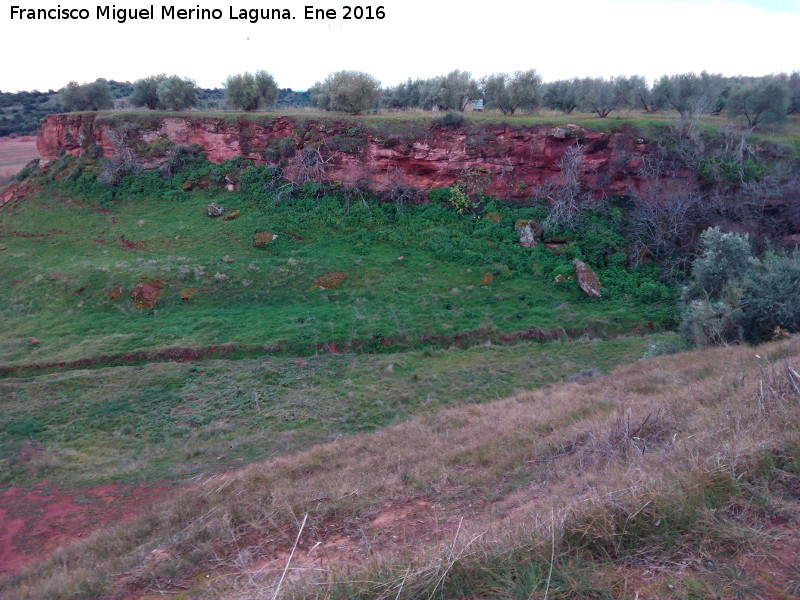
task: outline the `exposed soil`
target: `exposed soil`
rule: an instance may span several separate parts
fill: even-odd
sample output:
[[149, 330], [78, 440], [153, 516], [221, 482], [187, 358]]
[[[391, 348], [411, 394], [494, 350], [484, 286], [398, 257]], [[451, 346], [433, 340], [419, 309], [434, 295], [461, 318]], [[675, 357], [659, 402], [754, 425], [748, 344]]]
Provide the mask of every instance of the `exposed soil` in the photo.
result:
[[15, 573], [29, 563], [46, 558], [59, 547], [82, 537], [101, 526], [130, 519], [155, 502], [168, 496], [175, 488], [165, 483], [141, 484], [128, 484], [114, 483], [94, 487], [66, 490], [44, 481], [30, 487], [12, 487], [0, 492], [0, 576]]
[[[142, 350], [121, 354], [95, 356], [69, 361], [59, 361], [13, 365], [0, 365], [0, 377], [26, 376], [73, 369], [102, 368], [113, 366], [175, 361], [184, 362], [225, 357], [253, 357], [267, 355], [303, 354], [323, 351], [333, 354], [348, 352], [367, 354], [405, 350], [426, 347], [456, 346], [462, 348], [485, 342], [507, 345], [527, 341], [549, 341], [563, 339], [574, 339], [584, 335], [596, 335], [609, 338], [609, 332], [597, 331], [590, 327], [568, 327], [549, 330], [534, 328], [503, 333], [488, 328], [483, 328], [446, 335], [429, 335], [416, 338], [406, 337], [389, 337], [352, 340], [342, 343], [335, 341], [315, 344], [311, 347], [246, 345], [226, 344], [201, 347], [174, 347], [155, 350]], [[631, 335], [645, 335], [656, 328], [649, 323], [647, 329], [638, 327], [626, 332], [617, 332], [616, 336]]]

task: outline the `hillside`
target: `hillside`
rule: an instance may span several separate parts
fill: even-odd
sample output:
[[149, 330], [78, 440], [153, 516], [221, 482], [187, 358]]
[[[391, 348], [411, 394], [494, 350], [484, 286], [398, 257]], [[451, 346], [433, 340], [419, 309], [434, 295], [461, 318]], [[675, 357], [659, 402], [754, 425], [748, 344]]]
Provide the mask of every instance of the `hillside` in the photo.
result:
[[[792, 597], [800, 580], [784, 559], [800, 549], [797, 530], [799, 365], [795, 281], [784, 281], [796, 268], [800, 225], [795, 148], [790, 138], [687, 123], [502, 122], [480, 115], [456, 122], [412, 114], [357, 118], [323, 114], [157, 113], [115, 112], [48, 115], [36, 143], [40, 156], [0, 196], [0, 572], [0, 598], [464, 598], [615, 598]], [[732, 315], [695, 313], [694, 328], [708, 326], [716, 341], [777, 340], [756, 348], [743, 344], [690, 352], [682, 297], [691, 286], [713, 308], [733, 306]], [[709, 249], [709, 226], [715, 236], [740, 262]], [[764, 295], [751, 291], [755, 280], [764, 282]], [[739, 271], [761, 278], [736, 282]], [[707, 293], [700, 276], [717, 286]]]
[[794, 559], [800, 549], [797, 520], [800, 497], [800, 457], [796, 421], [800, 404], [797, 339], [759, 348], [725, 348], [638, 361], [604, 376], [517, 394], [490, 404], [435, 410], [378, 433], [348, 437], [232, 473], [206, 479], [127, 524], [99, 532], [2, 584], [2, 592], [16, 598], [153, 597], [167, 593], [185, 598], [271, 598], [279, 592], [286, 598], [415, 598], [439, 595], [446, 598], [523, 597], [659, 598], [730, 597], [791, 598], [800, 582]]

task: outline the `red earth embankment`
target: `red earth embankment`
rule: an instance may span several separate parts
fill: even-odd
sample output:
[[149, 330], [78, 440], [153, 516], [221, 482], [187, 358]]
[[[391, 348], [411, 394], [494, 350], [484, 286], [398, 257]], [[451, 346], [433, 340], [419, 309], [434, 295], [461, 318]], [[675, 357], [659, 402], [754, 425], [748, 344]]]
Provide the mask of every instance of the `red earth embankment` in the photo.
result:
[[[105, 157], [116, 155], [122, 142], [140, 151], [145, 167], [155, 167], [167, 160], [169, 146], [198, 144], [214, 164], [241, 155], [259, 164], [280, 165], [290, 178], [303, 168], [302, 152], [318, 152], [320, 161], [312, 175], [314, 179], [385, 190], [404, 185], [419, 190], [448, 186], [466, 178], [480, 178], [495, 198], [529, 199], [532, 189], [562, 174], [560, 162], [569, 148], [580, 146], [579, 177], [598, 193], [622, 194], [639, 184], [638, 169], [647, 150], [647, 142], [628, 132], [605, 133], [587, 130], [577, 125], [524, 127], [507, 125], [469, 124], [454, 129], [411, 122], [385, 129], [356, 122], [282, 116], [257, 118], [170, 116], [126, 120], [124, 129], [118, 120], [89, 113], [49, 115], [40, 125], [37, 147], [44, 161], [57, 158], [62, 151], [79, 156], [89, 148], [100, 147]], [[125, 141], [121, 142], [120, 132], [124, 130]]]

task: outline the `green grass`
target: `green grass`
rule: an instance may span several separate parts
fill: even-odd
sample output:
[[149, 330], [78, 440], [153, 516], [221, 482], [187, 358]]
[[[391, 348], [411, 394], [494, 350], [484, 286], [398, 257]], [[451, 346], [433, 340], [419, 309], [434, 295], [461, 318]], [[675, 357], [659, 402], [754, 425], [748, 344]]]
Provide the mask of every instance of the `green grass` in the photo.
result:
[[[199, 347], [226, 344], [308, 355], [324, 351], [326, 344], [363, 351], [388, 351], [425, 346], [458, 333], [481, 330], [478, 342], [489, 335], [534, 328], [557, 331], [589, 331], [605, 336], [669, 319], [669, 303], [630, 301], [638, 287], [606, 279], [603, 300], [588, 299], [574, 280], [554, 283], [554, 274], [572, 275], [570, 256], [556, 257], [549, 250], [520, 248], [513, 230], [514, 219], [529, 216], [531, 208], [501, 208], [502, 222], [463, 217], [439, 205], [409, 206], [399, 213], [393, 205], [344, 204], [340, 199], [298, 200], [262, 210], [236, 192], [180, 192], [180, 200], [130, 196], [103, 206], [62, 197], [63, 189], [58, 183], [0, 216], [0, 239], [5, 250], [0, 255], [0, 317], [3, 321], [0, 365], [20, 365], [64, 361], [173, 347]], [[151, 310], [134, 308], [129, 296], [135, 285], [157, 278], [164, 282], [158, 304]], [[233, 221], [210, 219], [204, 212], [210, 200], [242, 211]], [[342, 271], [347, 277], [338, 288], [326, 291], [312, 285], [321, 275]], [[257, 230], [277, 233], [279, 238], [263, 249], [255, 248], [251, 239]], [[124, 292], [122, 299], [108, 300], [106, 293], [119, 284]], [[480, 285], [486, 272], [495, 273], [491, 285]], [[194, 289], [191, 300], [181, 301], [181, 290]]]
[[[180, 479], [207, 471], [236, 467], [254, 460], [262, 460], [341, 435], [372, 431], [445, 406], [485, 402], [558, 381], [587, 368], [607, 369], [640, 358], [652, 342], [671, 337], [666, 335], [630, 337], [604, 341], [528, 343], [511, 346], [482, 346], [469, 349], [428, 350], [386, 355], [325, 355], [306, 359], [282, 358], [201, 361], [194, 363], [156, 363], [137, 366], [82, 370], [0, 381], [0, 485], [14, 485], [45, 477], [68, 486], [94, 485], [101, 482], [160, 478]], [[32, 448], [38, 450], [32, 458], [26, 452]]]

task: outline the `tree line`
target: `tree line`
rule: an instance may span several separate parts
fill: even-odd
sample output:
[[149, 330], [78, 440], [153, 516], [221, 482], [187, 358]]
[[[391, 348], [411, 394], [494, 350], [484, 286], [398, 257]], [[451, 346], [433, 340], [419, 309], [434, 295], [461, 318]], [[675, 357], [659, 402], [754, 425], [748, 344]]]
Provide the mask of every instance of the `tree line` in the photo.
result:
[[[495, 73], [476, 80], [468, 71], [455, 70], [445, 75], [424, 79], [410, 79], [396, 86], [383, 88], [375, 77], [361, 71], [340, 71], [313, 85], [308, 92], [311, 105], [326, 111], [339, 111], [354, 114], [377, 110], [436, 109], [446, 111], [464, 111], [476, 100], [483, 100], [485, 108], [497, 110], [506, 115], [543, 109], [557, 110], [569, 114], [578, 111], [594, 113], [602, 119], [619, 110], [641, 110], [647, 113], [673, 109], [683, 116], [694, 114], [726, 115], [733, 119], [741, 119], [751, 127], [764, 123], [782, 122], [788, 114], [800, 113], [800, 72], [754, 77], [730, 77], [706, 72], [665, 75], [650, 84], [643, 76], [589, 77], [544, 82], [535, 69], [512, 73]], [[185, 110], [196, 106], [199, 88], [189, 79], [161, 74], [134, 81], [128, 101], [131, 105], [157, 110]], [[229, 76], [223, 86], [226, 107], [233, 110], [252, 111], [274, 107], [280, 91], [274, 77], [265, 70]], [[61, 101], [66, 110], [100, 110], [114, 107], [114, 97], [104, 80], [82, 85], [72, 82], [61, 91]]]

